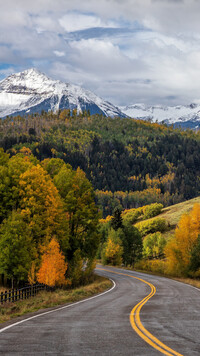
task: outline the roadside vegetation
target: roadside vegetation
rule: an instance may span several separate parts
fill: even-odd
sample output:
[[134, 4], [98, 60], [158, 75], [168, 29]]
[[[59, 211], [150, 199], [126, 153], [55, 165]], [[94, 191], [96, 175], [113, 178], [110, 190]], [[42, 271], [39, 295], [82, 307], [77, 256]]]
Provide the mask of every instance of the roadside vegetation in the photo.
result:
[[[127, 267], [173, 277], [180, 277], [191, 284], [199, 286], [200, 272], [200, 197], [166, 208], [157, 203], [135, 209], [126, 210], [121, 213], [118, 209], [113, 215], [101, 221], [101, 237], [105, 240], [101, 248], [102, 262], [116, 265], [122, 263]], [[135, 236], [132, 232], [132, 248], [136, 251], [140, 245], [140, 254], [136, 255], [134, 260], [130, 261], [124, 251], [123, 238], [120, 239], [121, 230], [128, 224], [135, 229]], [[127, 252], [129, 257], [131, 254], [131, 245]], [[141, 240], [137, 239], [140, 234]], [[115, 227], [115, 234], [113, 229]]]
[[95, 204], [94, 193], [92, 186], [81, 169], [74, 170], [61, 159], [47, 159], [41, 162], [36, 159], [27, 148], [23, 148], [20, 152], [11, 158], [0, 148], [0, 179], [1, 185], [0, 198], [0, 275], [3, 282], [13, 288], [28, 282], [32, 284], [38, 282], [53, 286], [70, 286], [75, 287], [90, 281], [93, 275], [96, 253], [99, 243], [99, 237], [97, 229], [99, 217], [98, 210]]
[[112, 287], [112, 282], [109, 280], [99, 276], [95, 276], [93, 282], [87, 285], [71, 289], [57, 289], [54, 291], [49, 292], [45, 291], [41, 291], [38, 295], [29, 299], [12, 303], [6, 303], [0, 306], [0, 323], [4, 322], [23, 315], [28, 313], [32, 313], [38, 311], [39, 309], [41, 313], [43, 309], [48, 308], [56, 307], [56, 306], [75, 302], [92, 296], [103, 292], [108, 289]]

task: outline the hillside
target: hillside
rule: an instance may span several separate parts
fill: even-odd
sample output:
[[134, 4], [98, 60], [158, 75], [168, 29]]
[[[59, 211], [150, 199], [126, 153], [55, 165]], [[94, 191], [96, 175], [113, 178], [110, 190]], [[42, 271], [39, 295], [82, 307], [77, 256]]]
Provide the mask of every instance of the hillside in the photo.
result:
[[179, 222], [182, 215], [190, 213], [194, 206], [195, 203], [200, 204], [200, 196], [193, 199], [188, 200], [177, 204], [172, 205], [162, 209], [162, 212], [158, 215], [152, 218], [144, 220], [145, 222], [152, 221], [158, 218], [165, 219], [167, 223], [168, 227], [167, 231], [163, 232], [162, 231], [162, 236], [166, 238], [167, 239], [173, 236], [176, 228]]
[[21, 150], [25, 146], [40, 160], [53, 157], [62, 159], [67, 163], [71, 164], [73, 169], [82, 168], [96, 191], [96, 199], [102, 211], [104, 216], [111, 214], [114, 208], [120, 205], [123, 209], [134, 208], [155, 202], [159, 202], [166, 206], [190, 199], [200, 195], [200, 134], [189, 130], [183, 131], [164, 125], [154, 124], [138, 120], [122, 118], [111, 118], [100, 115], [91, 115], [87, 113], [74, 113], [71, 117], [69, 109], [55, 113], [30, 114], [25, 117], [18, 116], [7, 118], [0, 121], [0, 146], [12, 156]]
[[171, 227], [176, 227], [180, 219], [183, 214], [187, 214], [191, 211], [193, 207], [196, 203], [200, 204], [200, 196], [193, 199], [167, 207], [163, 209], [161, 214], [157, 215], [160, 217], [166, 219], [169, 223]]

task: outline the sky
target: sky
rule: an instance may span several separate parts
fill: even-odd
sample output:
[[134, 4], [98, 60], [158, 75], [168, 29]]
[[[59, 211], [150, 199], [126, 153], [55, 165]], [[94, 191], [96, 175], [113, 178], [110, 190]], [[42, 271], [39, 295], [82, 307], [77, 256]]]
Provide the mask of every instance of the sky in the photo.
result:
[[35, 67], [52, 78], [79, 85], [91, 91], [118, 106], [142, 103], [149, 105], [185, 105], [195, 102], [200, 102], [200, 0], [16, 0], [0, 0], [0, 81], [11, 74]]

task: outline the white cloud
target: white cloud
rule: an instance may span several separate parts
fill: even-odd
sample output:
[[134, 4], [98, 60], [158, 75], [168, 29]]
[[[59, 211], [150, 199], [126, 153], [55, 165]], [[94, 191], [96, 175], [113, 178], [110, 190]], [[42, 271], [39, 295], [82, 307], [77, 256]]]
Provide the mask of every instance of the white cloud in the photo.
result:
[[81, 14], [76, 12], [72, 12], [65, 15], [61, 18], [59, 20], [60, 25], [68, 32], [78, 31], [83, 30], [90, 28], [103, 27], [115, 27], [116, 25], [114, 22], [110, 21], [103, 21], [100, 17], [92, 15], [85, 14]]
[[55, 50], [54, 53], [57, 57], [61, 57], [65, 56], [65, 52]]
[[[200, 1], [192, 0], [179, 1], [165, 0], [83, 0], [75, 0], [71, 1], [61, 0], [36, 0], [32, 1], [22, 0], [1, 1], [0, 24], [0, 62], [6, 64], [8, 69], [0, 69], [0, 76], [10, 74], [10, 70], [22, 70], [33, 65], [55, 78], [80, 84], [118, 105], [141, 101], [152, 104], [166, 102], [168, 97], [174, 97], [177, 103], [194, 101], [200, 91], [200, 23], [199, 19], [200, 7]], [[140, 25], [147, 29], [135, 29], [135, 20]], [[81, 39], [81, 33], [85, 29], [85, 37]], [[118, 28], [122, 29], [126, 27], [124, 32], [119, 32]], [[107, 29], [101, 32], [101, 26]]]

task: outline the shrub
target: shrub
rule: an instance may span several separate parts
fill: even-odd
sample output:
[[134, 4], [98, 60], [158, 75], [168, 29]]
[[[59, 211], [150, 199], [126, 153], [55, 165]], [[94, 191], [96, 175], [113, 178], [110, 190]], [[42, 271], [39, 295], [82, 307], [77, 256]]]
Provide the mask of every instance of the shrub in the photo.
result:
[[153, 233], [159, 231], [159, 232], [163, 232], [167, 230], [168, 226], [168, 225], [165, 219], [160, 218], [157, 218], [146, 221], [143, 221], [136, 224], [135, 225], [135, 226], [140, 232], [142, 236], [146, 236], [148, 234]]
[[156, 216], [160, 214], [163, 208], [163, 205], [158, 203], [156, 203], [149, 205], [145, 206], [143, 210], [144, 218], [145, 219], [151, 218]]
[[139, 209], [132, 209], [128, 210], [125, 210], [122, 215], [123, 221], [123, 222], [133, 224], [137, 221], [138, 217], [140, 216], [142, 212], [139, 211]]
[[166, 268], [166, 261], [157, 259], [155, 260], [147, 260], [143, 259], [135, 263], [135, 269], [141, 270], [148, 271], [156, 273], [165, 274]]

